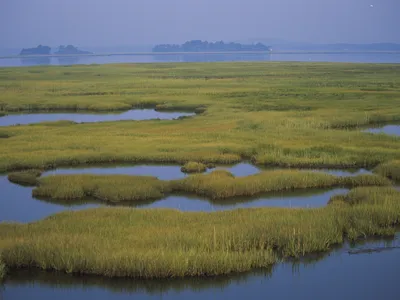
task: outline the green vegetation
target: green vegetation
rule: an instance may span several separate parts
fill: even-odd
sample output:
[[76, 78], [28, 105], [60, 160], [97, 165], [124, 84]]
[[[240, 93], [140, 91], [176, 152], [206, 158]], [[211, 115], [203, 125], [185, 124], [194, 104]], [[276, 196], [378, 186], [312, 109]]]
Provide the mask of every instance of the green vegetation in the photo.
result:
[[348, 205], [332, 205], [317, 209], [294, 209], [276, 208], [242, 209], [230, 211], [210, 213], [183, 213], [176, 210], [161, 209], [149, 210], [126, 208], [103, 208], [61, 213], [32, 224], [0, 224], [0, 246], [5, 264], [10, 268], [35, 267], [72, 273], [149, 278], [215, 275], [246, 271], [255, 268], [268, 266], [276, 262], [279, 256], [298, 256], [313, 252], [327, 251], [335, 244], [342, 243], [345, 237], [354, 240], [362, 237], [380, 235], [392, 235], [396, 232], [394, 226], [400, 222], [400, 192], [386, 187], [357, 188], [349, 193], [349, 198], [366, 197], [363, 201], [354, 202]]
[[14, 68], [0, 68], [0, 111], [9, 112], [26, 110], [35, 111], [87, 110], [96, 111], [126, 110], [135, 107], [154, 107], [158, 104], [160, 109], [196, 109], [204, 113], [177, 121], [165, 120], [107, 122], [103, 123], [54, 125], [50, 123], [2, 128], [0, 132], [10, 137], [0, 140], [0, 172], [34, 168], [43, 169], [50, 167], [95, 163], [137, 163], [150, 162], [183, 164], [189, 161], [224, 164], [233, 163], [248, 159], [258, 164], [316, 168], [329, 167], [341, 168], [372, 167], [391, 160], [400, 160], [399, 137], [366, 134], [353, 127], [377, 123], [400, 121], [400, 108], [398, 104], [400, 93], [399, 65], [381, 64], [281, 63], [266, 62], [254, 63], [243, 63], [131, 64], [117, 65], [57, 66]]
[[0, 257], [0, 283], [3, 280], [6, 274], [6, 268], [1, 258], [1, 254]]
[[205, 164], [197, 162], [187, 162], [182, 168], [181, 166], [181, 171], [185, 173], [201, 173], [206, 171], [207, 170], [207, 166]]
[[108, 202], [138, 201], [141, 200], [159, 199], [163, 197], [165, 193], [169, 192], [169, 186], [168, 182], [160, 181], [156, 177], [144, 176], [113, 175], [108, 176], [82, 174], [84, 175], [59, 175], [40, 178], [39, 183], [39, 187], [33, 191], [33, 196], [41, 198], [52, 198], [52, 200], [75, 200], [89, 198], [94, 198], [101, 201]]
[[374, 170], [374, 172], [379, 174], [381, 175], [397, 181], [400, 181], [400, 160], [396, 160], [398, 161], [389, 161], [389, 162], [378, 165]]
[[253, 196], [261, 193], [278, 191], [313, 188], [341, 187], [376, 186], [391, 186], [391, 181], [378, 175], [361, 175], [353, 177], [340, 177], [318, 172], [308, 172], [296, 170], [283, 170], [269, 171], [246, 177], [235, 177], [230, 173], [224, 170], [216, 170], [209, 174], [193, 175], [179, 180], [163, 181], [155, 177], [145, 176], [113, 175], [57, 175], [40, 178], [38, 182], [38, 187], [33, 190], [33, 196], [46, 199], [48, 198], [52, 201], [70, 201], [91, 198], [101, 201], [117, 203], [119, 202], [134, 201], [157, 200], [165, 197], [172, 192], [178, 193], [182, 192], [191, 193], [211, 199], [223, 199], [240, 196]]
[[212, 213], [184, 213], [174, 210], [140, 210], [129, 208], [103, 208], [57, 214], [30, 225], [0, 223], [0, 250], [4, 264], [9, 268], [34, 267], [75, 273], [152, 278], [229, 274], [272, 265], [281, 257], [298, 256], [313, 252], [327, 251], [346, 237], [352, 239], [377, 235], [392, 235], [400, 219], [400, 192], [388, 187], [397, 176], [400, 140], [396, 137], [363, 133], [357, 127], [376, 123], [400, 121], [400, 65], [304, 63], [207, 63], [201, 64], [135, 64], [96, 66], [0, 68], [0, 112], [80, 110], [99, 111], [125, 110], [135, 107], [154, 107], [160, 110], [188, 109], [199, 113], [196, 117], [177, 120], [128, 121], [80, 124], [69, 122], [54, 122], [24, 126], [0, 127], [0, 172], [52, 168], [62, 166], [101, 163], [175, 163], [228, 164], [249, 160], [257, 164], [293, 167], [322, 168], [376, 167], [376, 175], [361, 175], [353, 177], [339, 177], [323, 173], [294, 170], [269, 171], [246, 177], [235, 177], [227, 171], [218, 170], [206, 175], [196, 174], [180, 180], [162, 181], [154, 177], [113, 175], [61, 175], [39, 178], [31, 171], [11, 173], [9, 179], [19, 183], [38, 184], [33, 195], [67, 203], [86, 198], [115, 203], [145, 200], [153, 201], [174, 192], [187, 192], [215, 199], [224, 199], [236, 196], [252, 196], [263, 192], [324, 187], [356, 187], [347, 194], [333, 197], [327, 207], [316, 209], [288, 209], [280, 208], [246, 209]]
[[310, 172], [295, 170], [281, 170], [261, 172], [255, 175], [244, 177], [235, 177], [227, 171], [215, 171], [209, 174], [194, 175], [180, 180], [171, 181], [171, 186], [173, 191], [194, 193], [201, 196], [205, 196], [212, 199], [221, 199], [240, 196], [253, 196], [261, 193], [299, 189], [335, 187], [338, 186], [348, 187], [365, 186], [380, 186], [391, 185], [391, 182], [382, 177], [373, 175], [360, 175], [353, 177], [342, 177], [316, 172]]
[[11, 182], [22, 185], [27, 186], [36, 186], [38, 177], [42, 175], [42, 171], [38, 170], [23, 170], [25, 171], [13, 172], [8, 174], [8, 180]]

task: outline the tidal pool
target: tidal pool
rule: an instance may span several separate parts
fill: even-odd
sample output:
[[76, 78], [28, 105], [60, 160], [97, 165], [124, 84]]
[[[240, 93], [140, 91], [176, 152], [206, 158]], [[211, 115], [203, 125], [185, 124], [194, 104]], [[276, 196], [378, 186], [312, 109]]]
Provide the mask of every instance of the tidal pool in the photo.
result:
[[330, 300], [345, 299], [360, 299], [364, 300], [387, 299], [399, 299], [398, 279], [400, 275], [400, 238], [398, 233], [394, 239], [383, 239], [354, 244], [346, 243], [340, 247], [328, 253], [313, 255], [296, 262], [288, 261], [278, 264], [271, 268], [238, 275], [204, 278], [164, 280], [137, 280], [120, 278], [116, 279], [88, 276], [74, 276], [53, 272], [31, 271], [15, 271], [8, 276], [0, 289], [0, 299], [4, 300], [35, 299], [81, 300], [92, 299], [147, 299], [202, 299], [297, 299], [301, 300], [318, 299]]
[[22, 125], [33, 124], [43, 122], [51, 122], [64, 120], [71, 121], [78, 123], [87, 123], [111, 121], [134, 120], [148, 120], [152, 119], [171, 120], [181, 117], [187, 117], [195, 115], [194, 113], [184, 112], [160, 112], [153, 109], [134, 109], [120, 113], [83, 113], [79, 112], [75, 113], [31, 113], [11, 114], [1, 117], [0, 118], [0, 126], [8, 126], [20, 124]]

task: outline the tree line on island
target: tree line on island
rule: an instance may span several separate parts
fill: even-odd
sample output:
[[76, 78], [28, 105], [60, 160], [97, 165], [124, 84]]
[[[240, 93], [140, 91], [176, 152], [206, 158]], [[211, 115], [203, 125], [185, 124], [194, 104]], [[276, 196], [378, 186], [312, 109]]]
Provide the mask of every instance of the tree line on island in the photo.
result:
[[181, 45], [175, 44], [161, 44], [157, 45], [153, 48], [153, 52], [240, 52], [238, 51], [247, 52], [265, 52], [270, 51], [270, 47], [267, 46], [261, 43], [251, 44], [245, 45], [247, 44], [233, 43], [235, 42], [226, 43], [222, 41], [212, 42], [197, 40], [191, 40], [193, 41], [188, 41]]
[[[57, 51], [53, 54], [60, 55], [71, 55], [75, 54], [79, 55], [84, 54], [92, 54], [92, 52], [80, 50], [76, 47], [72, 45], [68, 45], [66, 46], [60, 45], [57, 49]], [[19, 55], [50, 55], [51, 53], [51, 47], [47, 46], [39, 45], [37, 47], [31, 48], [22, 49]]]

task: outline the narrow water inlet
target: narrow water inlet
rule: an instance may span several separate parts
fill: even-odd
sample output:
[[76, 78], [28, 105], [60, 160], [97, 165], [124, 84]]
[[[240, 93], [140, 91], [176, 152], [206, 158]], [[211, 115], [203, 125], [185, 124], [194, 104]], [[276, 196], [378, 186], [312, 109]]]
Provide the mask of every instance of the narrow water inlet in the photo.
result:
[[[82, 166], [72, 167], [64, 167], [46, 171], [41, 176], [74, 174], [80, 174], [123, 175], [129, 175], [152, 176], [159, 178], [161, 180], [169, 180], [180, 179], [189, 176], [181, 171], [181, 165], [161, 165], [153, 164], [127, 165], [103, 164], [101, 165]], [[263, 171], [280, 170], [289, 170], [289, 168], [283, 168], [275, 167], [271, 168], [260, 166], [256, 166], [249, 163], [239, 163], [234, 165], [218, 166], [214, 168], [208, 168], [206, 172], [207, 174], [216, 170], [226, 170], [233, 174], [236, 177], [243, 177], [257, 174]], [[348, 169], [344, 170], [338, 169], [298, 169], [304, 171], [321, 172], [337, 176], [356, 176], [362, 174], [372, 174], [371, 171], [362, 168], [360, 169]], [[291, 168], [295, 170], [299, 168]]]
[[400, 125], [387, 125], [385, 126], [379, 126], [373, 127], [363, 130], [363, 132], [373, 133], [380, 134], [385, 134], [393, 136], [400, 136]]
[[[344, 194], [349, 190], [335, 188], [337, 189], [316, 189], [269, 193], [250, 198], [236, 198], [220, 200], [212, 200], [185, 195], [171, 195], [159, 200], [153, 201], [140, 201], [118, 204], [121, 205], [139, 208], [164, 208], [177, 209], [183, 211], [203, 211], [207, 212], [236, 209], [239, 208], [268, 207], [311, 208], [325, 206], [333, 195]], [[0, 176], [0, 189], [2, 192], [0, 199], [0, 222], [21, 222], [26, 223], [39, 220], [56, 213], [69, 210], [79, 210], [104, 206], [108, 206], [105, 204], [100, 204], [96, 201], [89, 199], [71, 203], [56, 203], [49, 200], [40, 200], [32, 197], [32, 192], [33, 188], [21, 186], [8, 181], [7, 176]], [[175, 170], [175, 175], [180, 176], [188, 176], [186, 175]], [[170, 177], [168, 172], [161, 176]]]
[[[306, 208], [324, 207], [332, 196], [346, 193], [349, 189], [335, 188], [330, 189], [311, 189], [270, 193], [258, 195], [254, 197], [247, 197], [218, 200], [211, 200], [195, 196], [181, 195], [177, 194], [167, 196], [161, 200], [142, 201], [119, 203], [119, 205], [141, 208], [164, 208], [177, 209], [183, 211], [202, 211], [209, 212], [241, 208], [270, 207]], [[0, 221], [32, 222], [62, 211], [71, 210], [79, 210], [98, 207], [107, 205], [88, 199], [68, 204], [67, 202], [61, 204], [50, 200], [40, 200], [32, 197], [32, 187], [25, 187], [9, 182], [6, 176], [0, 176], [0, 188], [2, 192], [0, 198]], [[94, 166], [60, 168], [44, 172], [42, 176], [73, 174], [99, 174], [104, 175], [119, 174], [157, 177], [161, 180], [170, 180], [179, 179], [189, 176], [181, 171], [181, 166], [177, 165], [100, 165]], [[241, 163], [230, 166], [220, 166], [206, 170], [210, 172], [218, 169], [224, 169], [236, 176], [249, 176], [267, 170], [247, 163]], [[309, 170], [307, 171], [325, 172], [339, 176], [353, 176], [370, 172], [364, 169], [350, 170]]]
[[68, 112], [64, 113], [28, 113], [10, 114], [0, 117], [0, 126], [10, 126], [19, 124], [23, 125], [34, 124], [42, 122], [70, 121], [78, 123], [88, 123], [112, 121], [135, 120], [153, 120], [151, 119], [170, 120], [177, 119], [180, 117], [189, 117], [195, 115], [195, 113], [185, 112], [162, 112], [151, 109], [133, 109], [120, 113], [111, 112], [105, 113], [90, 113], [86, 112], [84, 113], [80, 112], [72, 113]]

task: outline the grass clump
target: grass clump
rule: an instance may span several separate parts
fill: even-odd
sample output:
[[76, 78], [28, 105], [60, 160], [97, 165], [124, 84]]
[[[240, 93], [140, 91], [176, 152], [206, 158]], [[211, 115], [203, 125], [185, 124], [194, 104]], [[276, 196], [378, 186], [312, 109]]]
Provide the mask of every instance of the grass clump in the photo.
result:
[[29, 267], [83, 274], [93, 274], [113, 277], [162, 278], [193, 276], [212, 276], [246, 271], [256, 268], [269, 266], [277, 261], [277, 257], [297, 257], [308, 253], [326, 251], [336, 244], [342, 243], [345, 237], [355, 240], [359, 238], [378, 235], [393, 235], [400, 220], [400, 192], [384, 187], [364, 187], [352, 190], [346, 197], [352, 198], [354, 194], [366, 196], [365, 200], [355, 202], [350, 205], [330, 205], [324, 208], [310, 209], [268, 208], [246, 209], [209, 213], [183, 213], [176, 210], [163, 209], [149, 210], [126, 208], [101, 208], [61, 213], [31, 224], [0, 224], [0, 246], [5, 264], [10, 268]]
[[89, 198], [94, 198], [101, 201], [114, 203], [116, 202], [158, 199], [163, 197], [165, 193], [169, 191], [169, 187], [168, 182], [160, 181], [156, 177], [144, 176], [112, 175], [114, 176], [94, 175], [83, 174], [81, 175], [60, 175], [44, 177], [40, 179], [38, 187], [33, 190], [33, 196], [40, 198], [51, 198], [55, 200], [73, 200]]
[[6, 267], [2, 260], [1, 254], [0, 256], [0, 283], [3, 280], [6, 274]]
[[378, 174], [396, 181], [400, 181], [400, 160], [394, 160], [396, 161], [391, 161], [378, 165], [373, 171]]
[[31, 170], [27, 170], [15, 172], [8, 174], [8, 179], [9, 181], [20, 185], [27, 186], [36, 186], [37, 184], [38, 177], [40, 177], [42, 173], [42, 171], [33, 169]]
[[40, 198], [49, 198], [53, 201], [68, 201], [89, 198], [93, 198], [101, 201], [114, 202], [155, 200], [163, 198], [172, 193], [191, 193], [211, 199], [223, 199], [240, 196], [247, 197], [263, 193], [301, 189], [316, 188], [341, 187], [374, 186], [391, 186], [391, 181], [377, 175], [362, 175], [351, 177], [342, 177], [316, 172], [309, 172], [294, 170], [283, 170], [269, 171], [245, 177], [236, 177], [226, 170], [216, 170], [208, 174], [197, 174], [179, 180], [163, 181], [155, 177], [145, 176], [113, 175], [54, 175], [38, 179], [38, 187], [33, 190], [33, 196]]
[[[358, 204], [371, 204], [383, 206], [383, 207], [390, 203], [396, 203], [396, 201], [400, 203], [400, 193], [391, 187], [359, 187], [353, 189], [346, 194], [348, 195], [342, 196], [342, 200], [348, 203], [353, 205]], [[383, 193], [384, 197], [381, 197]]]
[[205, 164], [197, 162], [187, 162], [182, 168], [181, 166], [181, 171], [185, 173], [202, 173], [206, 171], [207, 170], [207, 166]]
[[245, 177], [235, 177], [230, 173], [226, 171], [221, 171], [217, 170], [209, 174], [194, 175], [180, 180], [171, 181], [171, 186], [173, 191], [188, 192], [207, 197], [211, 199], [220, 199], [241, 196], [253, 196], [261, 193], [299, 189], [320, 188], [342, 186], [346, 187], [365, 186], [378, 186], [391, 185], [390, 181], [379, 176], [373, 175], [361, 175], [353, 177], [342, 177], [316, 172], [309, 172], [294, 170], [279, 170], [262, 172], [258, 174]]

